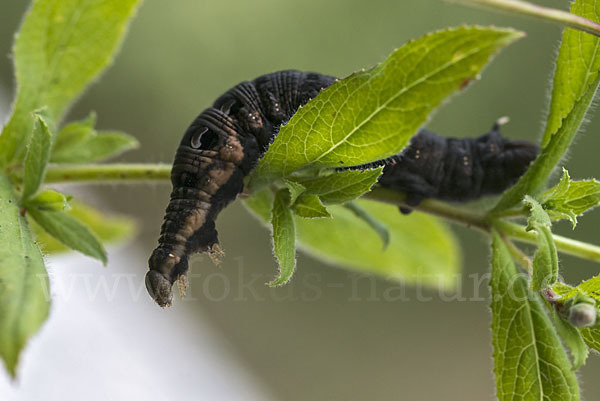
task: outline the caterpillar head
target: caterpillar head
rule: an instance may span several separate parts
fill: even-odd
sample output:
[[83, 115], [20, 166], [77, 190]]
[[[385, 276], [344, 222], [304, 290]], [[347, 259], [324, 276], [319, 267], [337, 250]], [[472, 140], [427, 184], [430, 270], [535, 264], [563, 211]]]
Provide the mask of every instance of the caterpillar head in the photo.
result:
[[172, 302], [172, 286], [174, 281], [181, 275], [186, 273], [188, 266], [188, 261], [187, 257], [179, 257], [159, 247], [154, 250], [149, 260], [149, 265], [150, 269], [146, 275], [145, 281], [146, 287], [150, 295], [161, 307], [170, 306]]

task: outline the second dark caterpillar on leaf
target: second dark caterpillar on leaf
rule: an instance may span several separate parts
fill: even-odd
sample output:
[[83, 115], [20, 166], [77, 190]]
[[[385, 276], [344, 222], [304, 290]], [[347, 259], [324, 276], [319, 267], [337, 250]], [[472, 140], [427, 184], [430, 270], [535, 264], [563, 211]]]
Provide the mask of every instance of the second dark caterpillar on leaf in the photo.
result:
[[[250, 82], [243, 82], [230, 89], [199, 115], [188, 128], [176, 152], [171, 178], [173, 188], [161, 230], [158, 247], [154, 250], [149, 260], [150, 269], [146, 276], [146, 285], [150, 294], [161, 307], [171, 303], [173, 283], [187, 272], [189, 255], [200, 252], [214, 256], [220, 253], [215, 220], [220, 211], [243, 191], [243, 179], [251, 172], [278, 132], [280, 126], [291, 118], [298, 109], [335, 81], [334, 77], [315, 73], [286, 70], [261, 76]], [[386, 164], [378, 185], [407, 193], [408, 206], [416, 206], [423, 198], [434, 198], [451, 201], [462, 202], [493, 194], [501, 193], [520, 177], [537, 154], [538, 146], [524, 141], [511, 141], [501, 136], [496, 125], [491, 132], [480, 137], [460, 139], [441, 137], [422, 129], [400, 154], [374, 164]]]

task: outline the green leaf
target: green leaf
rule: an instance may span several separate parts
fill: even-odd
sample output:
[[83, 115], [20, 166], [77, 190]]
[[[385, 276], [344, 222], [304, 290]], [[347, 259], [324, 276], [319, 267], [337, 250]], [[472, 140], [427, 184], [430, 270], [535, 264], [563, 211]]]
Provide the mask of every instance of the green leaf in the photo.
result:
[[583, 282], [578, 286], [576, 288], [578, 291], [599, 301], [600, 301], [600, 275], [593, 278]]
[[561, 318], [554, 308], [552, 311], [552, 318], [558, 333], [561, 338], [570, 351], [573, 359], [573, 369], [576, 370], [585, 364], [589, 353], [588, 349], [580, 331], [569, 323]]
[[248, 198], [244, 199], [243, 204], [250, 213], [262, 223], [266, 225], [271, 220], [272, 208], [273, 210], [274, 194], [270, 188], [265, 188], [255, 192]]
[[596, 326], [588, 328], [579, 329], [582, 336], [585, 342], [588, 347], [600, 352], [600, 326]]
[[[548, 119], [543, 138], [542, 145], [546, 146], [554, 134], [558, 132], [564, 120], [572, 111], [576, 103], [592, 88], [598, 87], [594, 82], [597, 78], [600, 67], [600, 38], [571, 28], [565, 28], [557, 60]], [[588, 19], [600, 24], [600, 4], [586, 0], [574, 0], [571, 4], [571, 13]]]
[[297, 216], [305, 218], [331, 218], [332, 216], [326, 206], [325, 207], [317, 195], [301, 195], [293, 205], [292, 210]]
[[581, 282], [578, 287], [573, 287], [563, 283], [557, 283], [552, 286], [553, 291], [562, 297], [564, 301], [579, 295], [587, 296], [595, 299], [600, 302], [600, 274], [588, 280]]
[[372, 225], [344, 206], [336, 205], [329, 207], [334, 219], [318, 219], [310, 220], [299, 218], [295, 219], [300, 247], [310, 254], [328, 263], [362, 273], [373, 274], [387, 279], [428, 286], [455, 289], [460, 269], [460, 250], [452, 232], [435, 218], [416, 212], [408, 216], [401, 215], [396, 206], [365, 200], [358, 200], [354, 202], [376, 221], [385, 222], [389, 237], [389, 246], [384, 250], [382, 244], [381, 234], [374, 231]]
[[84, 120], [69, 124], [58, 132], [52, 154], [51, 161], [55, 163], [83, 163], [103, 161], [109, 158], [114, 157], [128, 150], [139, 147], [139, 142], [134, 138], [126, 134], [118, 132], [102, 131], [98, 132], [94, 129], [95, 119], [95, 114], [93, 113]]
[[[72, 201], [70, 204], [70, 210], [66, 211], [68, 215], [79, 221], [89, 228], [103, 244], [121, 241], [134, 236], [136, 231], [136, 224], [131, 218], [120, 216], [107, 215], [79, 201]], [[42, 229], [33, 219], [30, 219], [31, 224], [34, 235], [44, 253], [56, 253], [68, 251], [69, 249]]]
[[381, 239], [383, 243], [383, 249], [385, 250], [389, 244], [390, 240], [390, 234], [388, 228], [383, 224], [372, 216], [364, 209], [359, 206], [356, 202], [349, 202], [344, 204], [344, 207], [351, 211], [356, 217], [362, 220], [370, 226]]
[[289, 202], [288, 206], [291, 206], [296, 203], [297, 199], [305, 192], [305, 188], [302, 184], [289, 180], [284, 180], [284, 182], [289, 191], [290, 196], [289, 198]]
[[33, 132], [27, 150], [25, 161], [25, 168], [24, 185], [22, 197], [25, 201], [36, 194], [44, 179], [47, 166], [49, 159], [52, 146], [52, 134], [46, 121], [41, 115], [36, 114], [34, 118], [35, 120]]
[[477, 77], [481, 70], [495, 53], [524, 34], [510, 29], [471, 27], [460, 27], [430, 34], [408, 43], [395, 51], [382, 63], [371, 69], [355, 73], [324, 90], [304, 107], [299, 109], [282, 129], [258, 165], [250, 180], [250, 187], [255, 190], [275, 180], [302, 168], [356, 166], [385, 158], [398, 153], [407, 145], [409, 140], [426, 121], [430, 113], [449, 96], [464, 87], [465, 83]]
[[274, 253], [279, 265], [279, 273], [276, 279], [268, 283], [269, 286], [279, 286], [287, 283], [291, 278], [295, 269], [296, 262], [295, 253], [295, 241], [296, 237], [294, 221], [289, 207], [290, 201], [290, 194], [287, 189], [283, 189], [276, 194], [273, 206], [272, 216], [271, 220], [273, 232]]
[[8, 179], [0, 173], [0, 245], [0, 303], [0, 354], [9, 372], [14, 378], [20, 353], [28, 339], [36, 333], [47, 317], [50, 303], [48, 278], [41, 253], [33, 240], [26, 221], [20, 214], [19, 204]]
[[95, 112], [91, 112], [85, 119], [73, 122], [66, 125], [58, 132], [56, 136], [52, 154], [52, 162], [56, 161], [54, 158], [56, 154], [67, 153], [69, 148], [77, 146], [86, 141], [89, 137], [94, 135], [94, 128], [96, 121], [96, 116]]
[[370, 191], [377, 181], [383, 169], [383, 166], [378, 168], [363, 170], [347, 170], [334, 173], [330, 175], [309, 180], [304, 180], [300, 181], [305, 188], [305, 194], [318, 195], [322, 202], [327, 205], [334, 204], [342, 204], [355, 199]]
[[72, 103], [95, 78], [111, 63], [125, 33], [128, 22], [135, 12], [140, 0], [35, 0], [22, 24], [14, 45], [14, 59], [17, 87], [17, 94], [11, 118], [0, 136], [0, 165], [5, 165], [21, 158], [28, 139], [29, 114], [42, 106], [48, 106], [50, 115], [55, 121], [59, 122]]
[[551, 220], [546, 212], [536, 200], [526, 195], [524, 202], [530, 209], [530, 213], [527, 230], [535, 230], [538, 234], [537, 238], [538, 248], [534, 256], [533, 263], [533, 272], [531, 280], [531, 286], [533, 290], [537, 291], [550, 286], [556, 282], [558, 277], [558, 257], [557, 250], [551, 230]]
[[563, 174], [559, 183], [553, 188], [544, 193], [541, 198], [543, 206], [549, 215], [553, 220], [566, 219], [570, 220], [574, 229], [577, 223], [577, 217], [600, 204], [600, 182], [595, 180], [571, 181], [567, 170], [563, 168]]
[[593, 98], [600, 79], [597, 78], [581, 100], [577, 102], [570, 113], [565, 119], [559, 130], [550, 140], [547, 146], [543, 148], [537, 158], [530, 166], [524, 175], [520, 178], [518, 182], [505, 193], [493, 210], [493, 212], [501, 211], [509, 208], [517, 204], [523, 199], [526, 194], [533, 194], [538, 192], [543, 189], [550, 175], [563, 156], [570, 145], [582, 122], [587, 112]]
[[106, 252], [104, 248], [96, 236], [90, 230], [90, 229], [73, 217], [63, 212], [47, 211], [32, 209], [28, 212], [34, 220], [49, 234], [66, 246], [83, 254], [100, 260], [105, 266], [107, 261]]
[[499, 235], [494, 231], [492, 247], [492, 276], [490, 284], [492, 295], [492, 340], [494, 348], [494, 371], [496, 376], [497, 396], [500, 401], [511, 400], [559, 400], [563, 401], [580, 400], [577, 380], [565, 351], [537, 293], [532, 292], [528, 287], [526, 278], [518, 274], [509, 252]]
[[71, 197], [55, 191], [53, 190], [45, 190], [34, 198], [24, 203], [27, 210], [34, 208], [39, 210], [48, 211], [66, 211], [70, 209], [69, 201]]

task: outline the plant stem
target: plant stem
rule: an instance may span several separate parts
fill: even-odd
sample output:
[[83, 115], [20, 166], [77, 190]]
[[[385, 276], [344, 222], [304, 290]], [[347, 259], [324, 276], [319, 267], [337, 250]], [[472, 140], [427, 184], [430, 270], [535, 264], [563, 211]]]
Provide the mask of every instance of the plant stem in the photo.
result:
[[533, 274], [533, 270], [532, 263], [531, 259], [516, 246], [504, 233], [500, 233], [500, 235], [507, 248], [512, 255], [515, 260], [524, 268], [525, 268], [530, 276]]
[[95, 164], [68, 165], [63, 164], [59, 165], [50, 165], [46, 173], [45, 183], [62, 183], [85, 182], [97, 183], [123, 181], [142, 181], [169, 180], [172, 166], [168, 164]]
[[[163, 164], [93, 164], [71, 165], [50, 165], [46, 174], [46, 183], [105, 183], [141, 181], [157, 181], [170, 179], [171, 165]], [[413, 209], [445, 219], [489, 234], [493, 227], [506, 236], [521, 242], [536, 244], [538, 235], [533, 231], [527, 232], [524, 226], [497, 218], [492, 218], [483, 214], [429, 198]], [[557, 235], [553, 235], [558, 249], [562, 252], [579, 257], [600, 262], [600, 247], [590, 244]], [[365, 195], [366, 198], [409, 208], [404, 202], [406, 198], [405, 194], [383, 188], [377, 188]]]
[[[490, 233], [492, 227], [508, 237], [524, 243], [537, 244], [537, 233], [533, 231], [526, 231], [524, 226], [500, 219], [488, 217], [481, 213], [475, 212], [446, 203], [430, 199], [423, 201], [419, 206], [412, 208], [418, 211], [437, 216], [456, 223], [488, 233]], [[553, 234], [554, 239], [557, 247], [561, 252], [589, 260], [600, 262], [600, 247], [587, 243], [564, 237], [559, 235]], [[405, 198], [404, 194], [382, 188], [377, 188], [364, 196], [367, 198], [397, 205], [407, 207], [404, 203]]]
[[529, 16], [546, 21], [563, 25], [589, 33], [596, 36], [600, 36], [600, 25], [583, 17], [564, 11], [532, 4], [524, 1], [514, 0], [446, 0], [450, 2], [460, 3], [471, 6], [480, 6], [512, 13]]

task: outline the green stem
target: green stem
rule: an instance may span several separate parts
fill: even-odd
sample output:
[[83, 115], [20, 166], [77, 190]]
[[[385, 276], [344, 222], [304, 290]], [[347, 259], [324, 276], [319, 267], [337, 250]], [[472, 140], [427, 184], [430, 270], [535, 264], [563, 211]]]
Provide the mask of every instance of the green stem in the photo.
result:
[[504, 233], [500, 233], [500, 235], [507, 248], [512, 255], [515, 260], [524, 268], [525, 268], [530, 276], [533, 274], [533, 270], [532, 263], [531, 259], [516, 246]]
[[[87, 164], [83, 165], [52, 165], [48, 168], [45, 183], [110, 183], [126, 181], [153, 181], [170, 179], [171, 165], [163, 164]], [[527, 232], [524, 226], [496, 218], [491, 218], [485, 214], [458, 207], [444, 202], [428, 199], [413, 209], [429, 214], [490, 234], [492, 226], [508, 237], [522, 242], [536, 244], [538, 235], [533, 231]], [[558, 249], [565, 253], [591, 260], [600, 262], [600, 247], [557, 235], [553, 235]], [[377, 188], [364, 196], [367, 198], [409, 208], [405, 203], [405, 194], [383, 188]]]
[[[445, 219], [486, 233], [490, 233], [492, 227], [508, 237], [524, 243], [537, 244], [537, 233], [533, 231], [526, 231], [524, 226], [500, 219], [494, 218], [493, 219], [483, 214], [442, 202], [430, 199], [424, 201], [414, 209], [422, 212], [440, 217]], [[564, 237], [559, 235], [553, 234], [554, 239], [557, 247], [561, 252], [589, 260], [600, 262], [600, 247], [587, 243]], [[405, 198], [404, 194], [381, 188], [377, 188], [364, 196], [367, 198], [397, 205], [407, 207], [404, 203]]]
[[513, 0], [446, 0], [450, 2], [460, 3], [471, 6], [479, 6], [517, 14], [529, 16], [546, 21], [566, 26], [586, 32], [600, 37], [600, 25], [583, 17], [572, 14], [568, 12], [551, 8], [541, 6], [523, 1]]
[[64, 164], [60, 165], [50, 165], [46, 173], [45, 183], [62, 183], [85, 182], [97, 183], [121, 181], [144, 181], [169, 180], [172, 166], [168, 164], [95, 164], [67, 165]]

